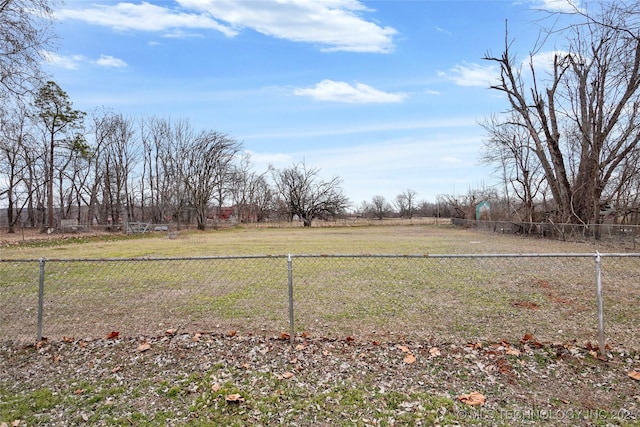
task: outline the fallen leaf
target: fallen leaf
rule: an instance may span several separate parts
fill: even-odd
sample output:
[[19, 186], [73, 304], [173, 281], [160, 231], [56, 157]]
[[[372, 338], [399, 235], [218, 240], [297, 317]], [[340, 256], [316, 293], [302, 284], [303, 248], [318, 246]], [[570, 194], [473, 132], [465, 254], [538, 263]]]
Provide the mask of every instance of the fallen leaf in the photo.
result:
[[85, 392], [84, 391], [83, 389], [78, 389], [74, 391], [74, 394], [79, 395]]
[[412, 364], [416, 362], [416, 358], [413, 354], [409, 353], [408, 353], [404, 359], [404, 363], [408, 364]]
[[244, 402], [245, 400], [241, 395], [236, 393], [237, 394], [231, 394], [227, 395], [225, 399], [227, 403], [231, 403], [238, 404]]
[[283, 340], [289, 340], [291, 336], [289, 336], [291, 335], [285, 332], [282, 332], [280, 335], [280, 339]]
[[195, 333], [192, 338], [192, 341], [195, 342], [199, 342], [200, 340], [201, 334], [199, 333]]
[[113, 331], [106, 335], [105, 339], [117, 339], [119, 336], [119, 332], [117, 331]]
[[373, 342], [372, 340], [372, 345], [376, 346], [380, 346], [381, 344], [381, 342], [376, 340], [374, 340]]
[[237, 332], [236, 330], [233, 330], [229, 331], [227, 335], [230, 337], [232, 337], [236, 336]]
[[137, 347], [137, 351], [140, 352], [144, 352], [150, 349], [151, 347], [151, 345], [147, 342], [143, 342]]
[[216, 384], [213, 384], [211, 388], [213, 392], [217, 392], [221, 389], [221, 385], [218, 383], [214, 383]]
[[282, 374], [282, 378], [285, 379], [289, 379], [293, 377], [294, 375], [293, 373], [289, 372], [284, 372], [286, 373]]
[[403, 352], [408, 353], [410, 352], [410, 349], [406, 346], [402, 345], [398, 345], [395, 347]]
[[441, 356], [441, 354], [440, 350], [436, 347], [432, 347], [429, 351], [430, 355], [434, 357], [439, 356]]
[[114, 367], [111, 371], [111, 373], [115, 373], [119, 372], [122, 368], [121, 366], [118, 366]]
[[295, 348], [296, 350], [300, 351], [305, 349], [306, 347], [306, 346], [302, 344], [298, 344]]
[[304, 331], [301, 335], [302, 338], [306, 338], [310, 337], [310, 333], [306, 331]]
[[534, 338], [532, 334], [528, 333], [527, 332], [521, 340], [522, 344], [523, 343], [530, 341], [533, 341]]
[[637, 381], [640, 381], [640, 371], [632, 371], [628, 373], [628, 376]]
[[483, 405], [486, 401], [486, 397], [480, 393], [476, 391], [468, 394], [465, 394], [458, 396], [458, 400], [469, 406], [479, 406]]
[[79, 342], [79, 346], [82, 348], [86, 348], [86, 342], [82, 340], [82, 341]]
[[247, 363], [243, 363], [241, 366], [241, 368], [249, 370], [247, 369], [250, 369], [250, 365]]
[[351, 337], [353, 336], [349, 336], [345, 338], [346, 341], [350, 343], [351, 342], [355, 341], [355, 338]]
[[168, 329], [165, 331], [165, 335], [170, 336], [176, 335], [177, 329], [173, 328], [170, 329]]
[[72, 343], [74, 341], [74, 337], [71, 337], [63, 336], [63, 342], [70, 343]]
[[521, 352], [516, 348], [510, 347], [506, 349], [506, 353], [507, 355], [520, 356]]

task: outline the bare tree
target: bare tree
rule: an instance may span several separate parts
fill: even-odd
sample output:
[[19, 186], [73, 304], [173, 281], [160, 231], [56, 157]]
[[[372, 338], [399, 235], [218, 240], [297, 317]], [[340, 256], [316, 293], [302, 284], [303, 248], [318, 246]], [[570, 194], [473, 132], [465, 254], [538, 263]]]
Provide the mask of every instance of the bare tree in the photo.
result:
[[384, 217], [389, 215], [389, 213], [392, 209], [391, 205], [389, 204], [383, 196], [379, 195], [372, 196], [371, 205], [371, 212], [373, 216], [379, 220], [382, 220]]
[[[223, 189], [231, 187], [231, 183], [233, 176], [233, 164], [241, 147], [240, 143], [227, 135], [214, 131], [203, 131], [192, 139], [188, 138], [184, 140], [184, 145], [180, 147], [180, 151], [182, 167], [181, 182], [191, 203], [195, 209], [198, 230], [204, 230], [206, 226], [207, 215], [209, 206], [216, 196], [224, 193]], [[222, 205], [223, 201], [218, 199], [218, 207]]]
[[39, 86], [41, 81], [41, 73], [42, 51], [51, 46], [53, 38], [51, 15], [55, 1], [47, 0], [0, 0], [0, 99], [10, 96], [23, 96]]
[[328, 181], [320, 180], [318, 168], [308, 168], [305, 161], [280, 170], [272, 169], [272, 173], [276, 189], [288, 211], [290, 221], [296, 216], [302, 220], [305, 227], [310, 227], [313, 219], [325, 216], [335, 216], [344, 211], [349, 204], [348, 198], [344, 195], [340, 186], [342, 181], [337, 176]]
[[530, 75], [526, 78], [512, 52], [507, 32], [503, 53], [498, 57], [488, 54], [484, 58], [499, 65], [501, 74], [498, 82], [492, 88], [504, 93], [518, 124], [526, 130], [531, 138], [532, 146], [558, 210], [560, 219], [568, 222], [577, 221], [587, 223], [599, 223], [601, 205], [611, 197], [610, 188], [613, 178], [619, 175], [621, 166], [640, 141], [640, 103], [639, 99], [640, 79], [640, 26], [636, 20], [640, 2], [628, 2], [602, 2], [598, 13], [587, 15], [576, 9], [574, 24], [559, 32], [566, 43], [562, 51], [555, 50], [549, 75], [546, 79], [536, 61], [536, 54], [543, 46], [536, 46], [530, 54], [527, 66]]
[[33, 145], [29, 127], [29, 114], [23, 105], [19, 103], [11, 108], [7, 106], [0, 106], [0, 199], [5, 198], [7, 205], [6, 213], [9, 233], [14, 233], [16, 224], [20, 219], [23, 209], [29, 203], [31, 195], [26, 191], [25, 182], [28, 175], [28, 158], [24, 155], [32, 149]]
[[416, 198], [417, 192], [411, 189], [407, 189], [400, 194], [396, 196], [395, 203], [398, 212], [401, 217], [411, 219], [415, 213], [416, 207]]
[[[482, 161], [487, 164], [495, 164], [497, 172], [501, 175], [504, 188], [507, 216], [510, 216], [512, 212], [516, 214], [519, 221], [533, 222], [535, 216], [536, 200], [544, 191], [545, 177], [535, 153], [535, 147], [526, 129], [514, 123], [517, 118], [511, 120], [507, 118], [492, 116], [481, 124], [487, 132], [488, 136], [484, 143], [484, 153]], [[513, 206], [510, 194], [514, 194], [518, 204]]]
[[230, 189], [231, 198], [233, 202], [236, 216], [240, 222], [263, 221], [267, 216], [273, 197], [273, 193], [266, 180], [266, 173], [259, 174], [251, 169], [250, 156], [246, 152], [241, 158], [239, 163], [234, 169], [232, 176], [232, 183]]

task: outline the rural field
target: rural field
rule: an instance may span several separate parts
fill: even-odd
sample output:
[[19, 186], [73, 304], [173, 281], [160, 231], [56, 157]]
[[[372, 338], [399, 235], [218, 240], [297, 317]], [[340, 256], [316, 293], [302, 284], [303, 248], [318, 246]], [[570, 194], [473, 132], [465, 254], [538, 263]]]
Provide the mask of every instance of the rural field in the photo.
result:
[[[638, 257], [607, 257], [607, 252], [619, 252], [589, 243], [569, 243], [477, 232], [443, 225], [419, 224], [410, 226], [310, 228], [236, 228], [207, 232], [156, 233], [148, 235], [19, 239], [0, 235], [0, 425], [415, 425], [640, 425], [640, 314], [640, 263]], [[601, 251], [606, 349], [598, 348], [598, 314], [596, 300], [596, 250]], [[44, 267], [43, 337], [36, 345], [39, 267]]]

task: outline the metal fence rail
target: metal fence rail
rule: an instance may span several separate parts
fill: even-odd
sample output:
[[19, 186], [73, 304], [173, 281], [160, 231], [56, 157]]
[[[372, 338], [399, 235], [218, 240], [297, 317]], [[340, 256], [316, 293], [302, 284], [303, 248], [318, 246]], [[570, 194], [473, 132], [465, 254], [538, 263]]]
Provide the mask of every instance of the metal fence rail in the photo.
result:
[[47, 337], [87, 339], [104, 337], [112, 331], [128, 336], [163, 335], [167, 330], [235, 332], [263, 334], [300, 333], [304, 331], [315, 336], [344, 337], [350, 336], [371, 339], [431, 339], [443, 342], [517, 340], [529, 333], [541, 341], [602, 343], [606, 336], [607, 344], [632, 349], [640, 347], [636, 332], [640, 324], [640, 254], [582, 254], [302, 255], [120, 259], [74, 259], [0, 260], [0, 340], [33, 342], [34, 338]]

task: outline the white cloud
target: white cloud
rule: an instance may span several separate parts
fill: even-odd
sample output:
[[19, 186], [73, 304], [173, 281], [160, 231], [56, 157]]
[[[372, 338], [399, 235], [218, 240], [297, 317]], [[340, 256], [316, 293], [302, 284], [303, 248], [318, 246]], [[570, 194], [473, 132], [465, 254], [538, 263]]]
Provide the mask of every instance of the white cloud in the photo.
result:
[[474, 63], [466, 64], [460, 65], [456, 65], [447, 72], [440, 72], [439, 75], [448, 79], [461, 86], [475, 86], [488, 87], [491, 85], [496, 83], [499, 77], [499, 73], [497, 67], [493, 65], [483, 66]]
[[578, 0], [538, 0], [537, 2], [541, 8], [547, 10], [564, 12], [568, 12], [570, 13], [575, 12], [580, 8]]
[[45, 61], [53, 66], [67, 69], [72, 70], [78, 69], [82, 63], [86, 62], [88, 59], [80, 55], [60, 55], [50, 51], [42, 51], [41, 54]]
[[449, 36], [452, 36], [452, 32], [442, 28], [438, 26], [436, 26], [435, 29], [439, 32], [445, 34]]
[[361, 17], [361, 13], [369, 10], [357, 0], [334, 0], [312, 1], [301, 0], [257, 1], [235, 0], [177, 0], [182, 6], [202, 11], [237, 28], [249, 28], [266, 35], [286, 40], [319, 44], [326, 51], [377, 52], [390, 52], [394, 49], [393, 36], [398, 32], [390, 27], [382, 27]]
[[230, 37], [238, 33], [234, 30], [221, 24], [211, 17], [203, 14], [194, 14], [175, 11], [167, 8], [146, 2], [139, 4], [122, 2], [112, 6], [98, 5], [85, 9], [62, 9], [56, 13], [56, 18], [63, 20], [68, 19], [82, 20], [90, 24], [104, 26], [119, 30], [158, 31], [169, 31], [179, 29], [209, 29], [218, 31]]
[[[363, 17], [361, 13], [371, 11], [357, 0], [330, 0], [316, 1], [294, 0], [269, 0], [257, 1], [235, 0], [175, 0], [176, 8], [172, 8], [144, 2], [140, 4], [122, 2], [113, 6], [97, 5], [84, 9], [63, 9], [55, 15], [60, 19], [74, 19], [119, 30], [166, 32], [173, 36], [187, 34], [184, 30], [205, 29], [216, 30], [230, 37], [237, 35], [240, 29], [248, 28], [268, 36], [292, 41], [317, 44], [325, 51], [378, 52], [391, 52], [394, 48], [393, 38], [397, 32], [391, 27], [383, 27]], [[170, 2], [161, 2], [164, 6]]]
[[128, 64], [124, 61], [115, 57], [107, 55], [101, 55], [101, 56], [96, 62], [98, 65], [106, 67], [123, 68], [128, 66]]
[[581, 57], [576, 54], [572, 54], [566, 51], [555, 50], [553, 51], [546, 51], [538, 53], [532, 57], [523, 60], [523, 69], [530, 70], [530, 63], [532, 63], [537, 73], [544, 71], [549, 72], [553, 72], [553, 66], [556, 55], [559, 60], [564, 60], [568, 55], [572, 55], [576, 59]]
[[95, 64], [103, 67], [118, 68], [123, 68], [129, 66], [126, 62], [120, 59], [107, 55], [101, 55], [96, 61], [81, 55], [61, 55], [48, 51], [43, 51], [41, 54], [47, 63], [51, 64], [53, 66], [73, 70], [79, 69], [84, 64]]
[[330, 80], [324, 80], [309, 88], [299, 88], [294, 90], [294, 94], [302, 96], [309, 96], [317, 100], [347, 103], [356, 103], [360, 104], [373, 103], [396, 103], [401, 102], [405, 99], [407, 95], [403, 93], [389, 93], [378, 90], [366, 84], [358, 83], [351, 85], [349, 83]]

